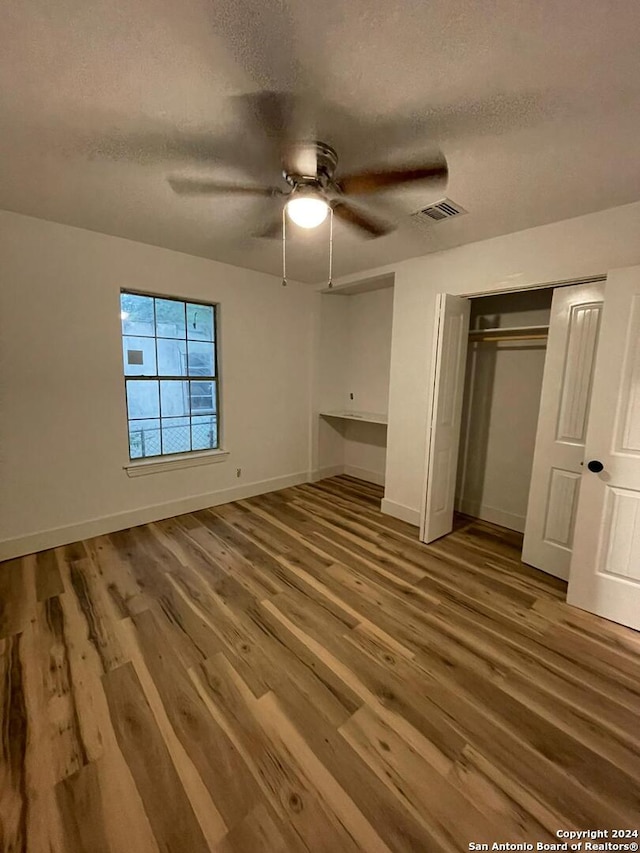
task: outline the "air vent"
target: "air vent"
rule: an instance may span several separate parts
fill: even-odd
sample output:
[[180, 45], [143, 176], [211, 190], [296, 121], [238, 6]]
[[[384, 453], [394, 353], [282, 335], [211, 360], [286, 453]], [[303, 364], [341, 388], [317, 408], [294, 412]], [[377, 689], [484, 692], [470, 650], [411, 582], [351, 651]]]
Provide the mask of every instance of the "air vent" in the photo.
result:
[[412, 218], [418, 222], [424, 224], [430, 224], [443, 221], [467, 213], [467, 211], [459, 205], [449, 199], [445, 199], [430, 205], [412, 214]]

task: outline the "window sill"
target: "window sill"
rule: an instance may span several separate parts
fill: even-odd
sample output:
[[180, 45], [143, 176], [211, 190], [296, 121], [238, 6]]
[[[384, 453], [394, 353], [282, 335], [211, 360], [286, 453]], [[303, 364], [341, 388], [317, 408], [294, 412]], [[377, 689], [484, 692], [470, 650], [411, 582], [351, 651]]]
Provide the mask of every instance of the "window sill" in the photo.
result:
[[136, 477], [154, 473], [158, 473], [225, 461], [229, 455], [229, 451], [218, 449], [216, 450], [178, 454], [168, 457], [153, 458], [130, 462], [124, 469], [129, 477]]

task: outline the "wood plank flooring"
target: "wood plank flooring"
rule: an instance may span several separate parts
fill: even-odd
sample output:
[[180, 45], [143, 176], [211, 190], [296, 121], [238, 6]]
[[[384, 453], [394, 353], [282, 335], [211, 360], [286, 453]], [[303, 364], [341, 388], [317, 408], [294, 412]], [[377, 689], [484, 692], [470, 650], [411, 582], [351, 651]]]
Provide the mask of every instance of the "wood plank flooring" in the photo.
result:
[[0, 769], [0, 850], [41, 853], [242, 853], [388, 851], [466, 851], [470, 842], [553, 842], [558, 829], [638, 828], [640, 811], [640, 635], [565, 605], [565, 584], [520, 563], [520, 536], [478, 521], [459, 519], [454, 533], [425, 548], [413, 527], [379, 513], [381, 489], [347, 477], [338, 477], [131, 529], [0, 564], [0, 615], [2, 762]]

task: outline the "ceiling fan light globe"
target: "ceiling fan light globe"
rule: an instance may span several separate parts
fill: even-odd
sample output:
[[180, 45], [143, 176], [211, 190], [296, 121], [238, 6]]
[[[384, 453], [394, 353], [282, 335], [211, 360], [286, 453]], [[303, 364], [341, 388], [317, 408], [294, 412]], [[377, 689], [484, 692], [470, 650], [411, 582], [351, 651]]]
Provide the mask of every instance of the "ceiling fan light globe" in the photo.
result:
[[301, 196], [292, 199], [288, 202], [286, 207], [288, 215], [293, 222], [301, 227], [309, 229], [317, 227], [326, 219], [329, 209], [327, 202], [320, 198], [305, 196]]

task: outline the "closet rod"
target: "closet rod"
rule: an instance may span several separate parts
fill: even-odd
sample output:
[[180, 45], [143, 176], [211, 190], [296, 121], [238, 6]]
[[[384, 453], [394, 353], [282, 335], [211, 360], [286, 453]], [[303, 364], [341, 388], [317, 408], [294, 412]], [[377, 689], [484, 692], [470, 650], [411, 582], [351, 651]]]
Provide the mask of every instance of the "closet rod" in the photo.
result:
[[541, 334], [518, 335], [480, 335], [470, 334], [470, 341], [487, 342], [496, 342], [501, 341], [505, 342], [514, 341], [543, 340], [547, 339], [548, 335], [547, 333], [539, 333]]

